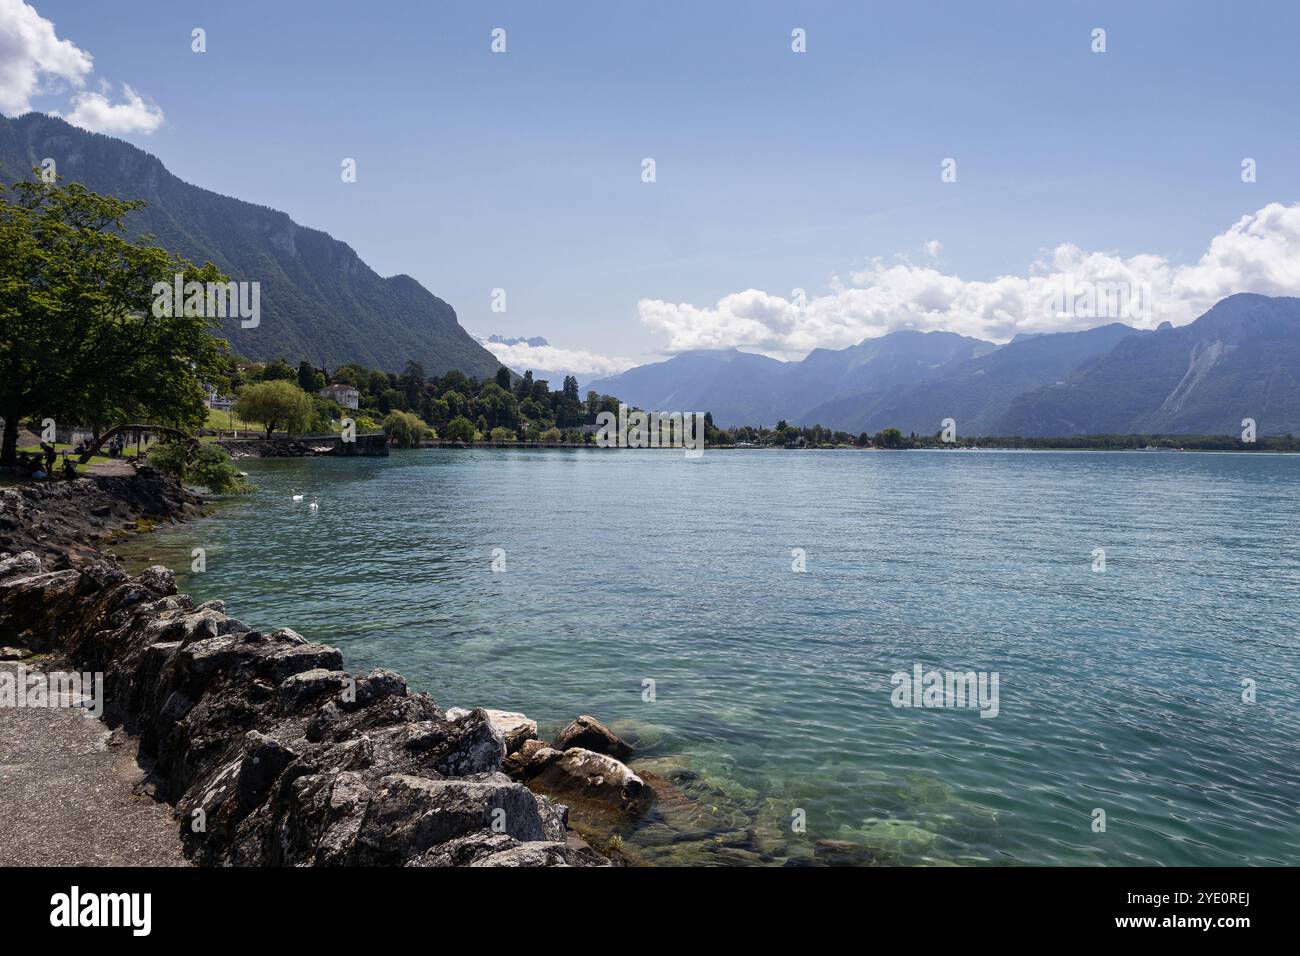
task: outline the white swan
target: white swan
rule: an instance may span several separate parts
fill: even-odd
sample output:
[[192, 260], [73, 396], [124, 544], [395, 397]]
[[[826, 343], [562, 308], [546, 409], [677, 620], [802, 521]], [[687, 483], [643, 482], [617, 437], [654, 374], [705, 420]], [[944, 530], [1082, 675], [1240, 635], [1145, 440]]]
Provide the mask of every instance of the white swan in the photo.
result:
[[309, 506], [309, 510], [314, 513], [319, 511], [319, 505], [317, 497], [313, 495], [313, 498]]
[[292, 500], [295, 502], [300, 502], [304, 499], [304, 495], [293, 490], [292, 495]]

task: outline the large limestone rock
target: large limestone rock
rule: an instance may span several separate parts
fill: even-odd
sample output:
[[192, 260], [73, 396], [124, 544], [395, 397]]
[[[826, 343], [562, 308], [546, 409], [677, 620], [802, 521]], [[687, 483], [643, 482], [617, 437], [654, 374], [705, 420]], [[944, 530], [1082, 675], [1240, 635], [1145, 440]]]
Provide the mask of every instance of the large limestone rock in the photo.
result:
[[357, 864], [398, 863], [463, 835], [482, 831], [509, 836], [521, 842], [543, 841], [546, 833], [535, 800], [527, 789], [497, 773], [478, 780], [436, 780], [406, 775], [385, 776], [380, 782], [358, 837]]
[[633, 755], [633, 748], [623, 741], [601, 722], [588, 715], [581, 715], [560, 731], [552, 744], [553, 748], [560, 751], [567, 751], [575, 747], [610, 756], [620, 761], [627, 761]]
[[489, 709], [483, 709], [493, 727], [501, 736], [504, 742], [507, 755], [512, 754], [521, 748], [526, 741], [536, 739], [537, 735], [537, 723], [521, 713]]

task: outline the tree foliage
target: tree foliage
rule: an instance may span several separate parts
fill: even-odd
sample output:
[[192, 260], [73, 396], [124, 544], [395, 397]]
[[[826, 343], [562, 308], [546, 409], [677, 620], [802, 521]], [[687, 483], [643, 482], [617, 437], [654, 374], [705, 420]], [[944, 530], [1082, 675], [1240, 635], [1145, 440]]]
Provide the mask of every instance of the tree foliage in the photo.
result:
[[260, 422], [264, 427], [268, 439], [275, 431], [282, 428], [291, 435], [304, 432], [312, 422], [315, 412], [315, 407], [310, 397], [293, 382], [280, 379], [249, 384], [240, 389], [234, 408], [235, 415], [246, 421]]
[[184, 282], [220, 282], [226, 279], [211, 263], [200, 269], [145, 240], [133, 241], [126, 236], [122, 220], [144, 204], [96, 194], [79, 185], [21, 181], [8, 188], [0, 186], [0, 417], [6, 419], [0, 465], [14, 464], [19, 420], [31, 416], [87, 425], [96, 433], [125, 420], [145, 420], [184, 429], [198, 428], [205, 419], [203, 383], [219, 378], [225, 370], [224, 342], [212, 335], [213, 321], [178, 308], [163, 317], [153, 313], [155, 283], [172, 285], [178, 273]]
[[149, 452], [148, 461], [158, 469], [180, 480], [201, 486], [214, 493], [250, 493], [255, 489], [241, 475], [224, 449], [213, 443], [192, 443], [181, 441], [164, 441]]
[[469, 442], [474, 441], [475, 429], [473, 423], [463, 416], [459, 416], [449, 422], [442, 432], [445, 438], [452, 441]]
[[390, 442], [404, 448], [416, 447], [430, 432], [424, 421], [417, 416], [407, 412], [393, 411], [383, 419], [383, 429]]

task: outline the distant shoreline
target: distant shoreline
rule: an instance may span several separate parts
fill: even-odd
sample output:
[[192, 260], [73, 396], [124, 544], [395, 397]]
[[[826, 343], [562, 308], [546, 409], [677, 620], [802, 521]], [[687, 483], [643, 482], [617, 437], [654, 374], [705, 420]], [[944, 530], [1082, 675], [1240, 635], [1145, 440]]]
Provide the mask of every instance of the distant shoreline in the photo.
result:
[[[1255, 447], [1134, 447], [1095, 445], [1010, 445], [958, 444], [946, 445], [938, 443], [918, 444], [909, 448], [883, 448], [878, 446], [834, 445], [801, 446], [775, 445], [704, 445], [707, 451], [841, 451], [850, 452], [929, 451], [959, 452], [964, 451], [1031, 452], [1084, 451], [1151, 453], [1177, 452], [1182, 453], [1203, 452], [1255, 454], [1300, 454], [1300, 447], [1269, 447], [1265, 438]], [[668, 447], [651, 447], [635, 449], [609, 447], [605, 448], [591, 444], [556, 442], [460, 442], [439, 440], [423, 442], [411, 449], [394, 450], [439, 449], [466, 449], [580, 450], [617, 451], [637, 450], [679, 452], [684, 449]]]

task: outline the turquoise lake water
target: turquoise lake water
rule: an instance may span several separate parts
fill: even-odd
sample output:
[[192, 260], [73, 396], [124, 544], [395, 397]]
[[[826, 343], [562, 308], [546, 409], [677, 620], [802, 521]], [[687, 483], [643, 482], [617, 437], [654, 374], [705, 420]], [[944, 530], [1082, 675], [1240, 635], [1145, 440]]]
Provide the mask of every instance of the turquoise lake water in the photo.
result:
[[[445, 707], [479, 705], [526, 712], [550, 732], [583, 712], [638, 738], [636, 767], [673, 779], [693, 802], [689, 810], [667, 806], [624, 837], [626, 847], [653, 862], [782, 864], [807, 858], [816, 839], [848, 840], [884, 864], [1300, 864], [1300, 534], [1297, 530], [1300, 458], [1259, 454], [711, 451], [696, 461], [668, 451], [418, 450], [379, 459], [245, 461], [258, 494], [222, 504], [216, 517], [135, 539], [123, 554], [176, 567], [179, 587], [201, 599], [224, 598], [228, 612], [255, 627], [287, 626], [342, 650], [351, 670], [390, 666]], [[999, 715], [986, 720], [975, 710], [892, 707], [890, 674], [933, 669], [999, 673]], [[207, 572], [188, 574], [191, 547], [206, 548]], [[291, 501], [292, 489], [320, 497], [319, 513]], [[791, 571], [793, 548], [805, 549], [806, 573]], [[505, 549], [505, 571], [492, 572], [493, 548]], [[1255, 681], [1256, 701], [1243, 702], [1243, 679]], [[1106, 811], [1106, 832], [1093, 832], [1095, 809]], [[1093, 571], [1095, 548], [1105, 549], [1105, 572]], [[790, 825], [802, 810], [807, 832]]]

